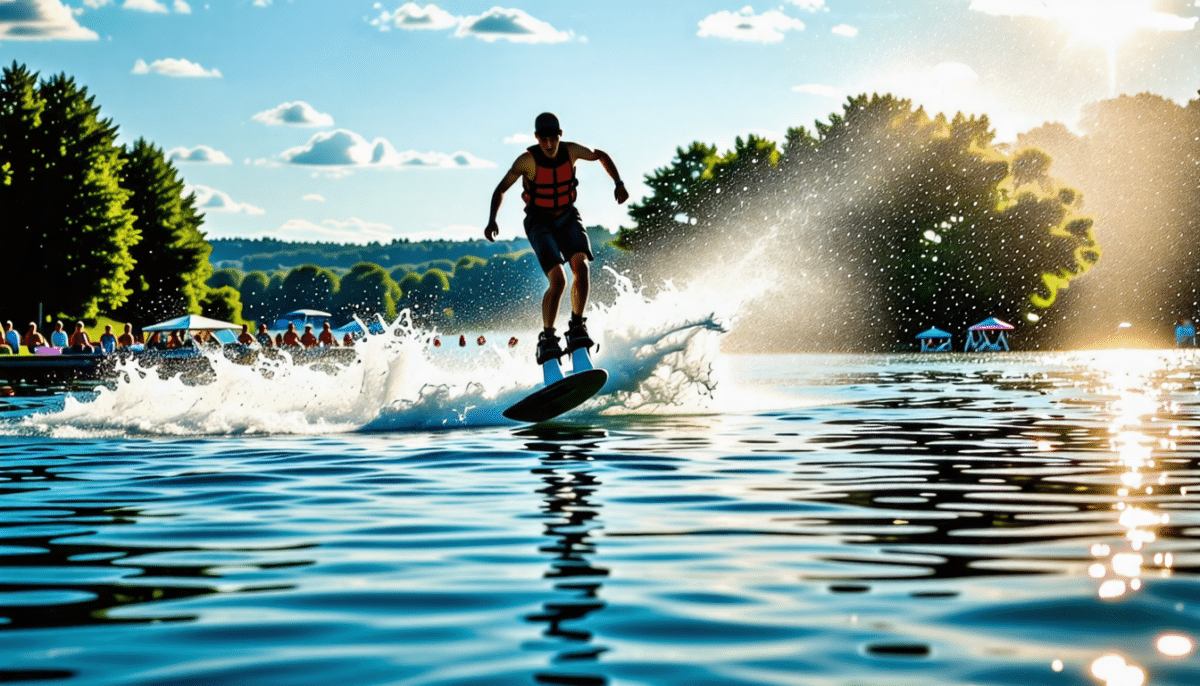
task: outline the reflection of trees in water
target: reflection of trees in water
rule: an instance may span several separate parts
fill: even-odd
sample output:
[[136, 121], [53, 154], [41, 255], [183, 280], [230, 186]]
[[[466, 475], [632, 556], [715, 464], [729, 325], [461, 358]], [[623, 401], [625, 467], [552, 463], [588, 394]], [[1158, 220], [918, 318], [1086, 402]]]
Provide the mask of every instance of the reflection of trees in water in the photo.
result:
[[[1190, 435], [1176, 427], [1196, 425], [1195, 407], [1163, 404], [1155, 414], [1157, 421], [1140, 423], [1136, 434], [1148, 445], [1171, 444], [1171, 452], [1158, 456], [1153, 493], [1134, 494], [1121, 487], [1129, 469], [1114, 451], [1112, 395], [1101, 375], [1074, 371], [1006, 379], [997, 374], [948, 374], [943, 370], [929, 373], [855, 374], [852, 383], [890, 386], [905, 393], [858, 403], [870, 420], [847, 418], [826, 421], [809, 445], [840, 457], [829, 461], [814, 455], [802, 460], [787, 487], [792, 499], [847, 506], [831, 513], [791, 520], [801, 535], [835, 536], [847, 547], [827, 561], [866, 566], [836, 578], [853, 579], [935, 578], [1060, 573], [1066, 565], [1090, 561], [1088, 541], [1126, 538], [1130, 531], [1120, 513], [1127, 505], [1153, 511], [1170, 499], [1172, 511], [1197, 509], [1185, 493], [1200, 466]], [[1157, 540], [1189, 541], [1184, 517], [1177, 517], [1153, 526]], [[1064, 388], [1080, 389], [1047, 404], [1048, 412], [1038, 414], [1019, 398], [1024, 391], [1033, 399]], [[1148, 379], [1145, 388], [1160, 388], [1172, 371], [1168, 369]], [[1176, 555], [1175, 572], [1200, 572]], [[1174, 474], [1170, 490], [1158, 478], [1162, 471]], [[1184, 394], [1196, 392], [1191, 379], [1178, 386]]]
[[[607, 569], [595, 566], [586, 557], [596, 552], [591, 536], [600, 526], [598, 515], [599, 503], [591, 500], [600, 484], [584, 459], [593, 445], [587, 444], [568, 447], [559, 444], [538, 442], [528, 445], [531, 450], [549, 451], [542, 459], [542, 466], [533, 470], [545, 485], [536, 492], [543, 495], [542, 516], [546, 521], [544, 533], [552, 541], [538, 550], [553, 557], [544, 578], [555, 580], [556, 599], [543, 604], [543, 612], [526, 616], [527, 621], [547, 624], [542, 635], [561, 643], [553, 663], [594, 663], [606, 648], [591, 644], [592, 634], [578, 624], [593, 613], [606, 606], [599, 596], [601, 580], [609, 574]], [[572, 673], [543, 672], [535, 675], [537, 683], [571, 686], [600, 686], [608, 682], [604, 676]]]

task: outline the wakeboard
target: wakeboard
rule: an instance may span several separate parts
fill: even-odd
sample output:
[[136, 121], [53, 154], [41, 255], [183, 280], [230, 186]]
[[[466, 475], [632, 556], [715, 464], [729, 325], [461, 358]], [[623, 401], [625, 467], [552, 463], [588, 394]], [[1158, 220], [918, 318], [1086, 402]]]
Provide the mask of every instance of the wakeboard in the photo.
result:
[[572, 373], [565, 375], [557, 358], [543, 363], [544, 385], [502, 412], [503, 416], [511, 420], [530, 423], [544, 422], [575, 408], [595, 395], [607, 382], [608, 374], [607, 370], [593, 368], [588, 350], [584, 348], [572, 351]]

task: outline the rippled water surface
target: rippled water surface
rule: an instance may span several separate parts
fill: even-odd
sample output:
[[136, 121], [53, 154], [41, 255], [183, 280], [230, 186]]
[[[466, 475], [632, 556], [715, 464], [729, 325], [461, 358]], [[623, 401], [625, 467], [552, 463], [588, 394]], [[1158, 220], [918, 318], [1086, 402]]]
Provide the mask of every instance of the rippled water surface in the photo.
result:
[[611, 405], [544, 426], [483, 425], [443, 430], [345, 431], [302, 435], [176, 435], [77, 426], [60, 393], [21, 392], [0, 402], [0, 681], [101, 685], [486, 685], [526, 684], [691, 686], [742, 685], [1200, 684], [1194, 641], [1200, 638], [1198, 450], [1200, 358], [1172, 350], [961, 357], [787, 356], [729, 358], [709, 413], [626, 414]]

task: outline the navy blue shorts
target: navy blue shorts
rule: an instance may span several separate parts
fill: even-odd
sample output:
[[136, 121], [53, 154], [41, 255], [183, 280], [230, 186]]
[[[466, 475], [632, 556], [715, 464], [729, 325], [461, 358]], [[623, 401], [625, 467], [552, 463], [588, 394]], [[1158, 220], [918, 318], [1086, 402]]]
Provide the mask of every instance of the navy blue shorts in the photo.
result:
[[558, 217], [538, 216], [527, 213], [524, 223], [526, 234], [544, 273], [568, 261], [573, 254], [582, 253], [590, 260], [594, 259], [588, 236], [582, 224], [580, 215], [577, 209], [572, 208]]

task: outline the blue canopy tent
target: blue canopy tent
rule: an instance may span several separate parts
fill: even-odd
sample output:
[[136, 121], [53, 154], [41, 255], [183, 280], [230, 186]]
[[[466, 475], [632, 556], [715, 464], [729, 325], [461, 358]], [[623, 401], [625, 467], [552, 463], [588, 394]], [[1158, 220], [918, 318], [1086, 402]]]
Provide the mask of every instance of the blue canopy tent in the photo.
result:
[[931, 328], [915, 336], [920, 342], [921, 348], [921, 352], [948, 352], [952, 350], [952, 334], [932, 326]]
[[[359, 336], [365, 332], [358, 320], [352, 320], [341, 326], [332, 329], [333, 334], [344, 335], [348, 333], [354, 336]], [[385, 328], [379, 321], [375, 320], [368, 323], [368, 329], [371, 334], [384, 334]]]
[[[964, 351], [991, 351], [1010, 350], [1006, 337], [1006, 332], [1013, 330], [1015, 326], [993, 317], [968, 328], [968, 338], [964, 347]], [[995, 339], [991, 338], [990, 332], [995, 332]]]

